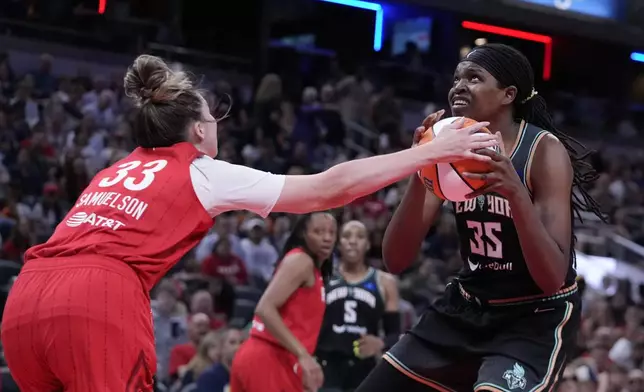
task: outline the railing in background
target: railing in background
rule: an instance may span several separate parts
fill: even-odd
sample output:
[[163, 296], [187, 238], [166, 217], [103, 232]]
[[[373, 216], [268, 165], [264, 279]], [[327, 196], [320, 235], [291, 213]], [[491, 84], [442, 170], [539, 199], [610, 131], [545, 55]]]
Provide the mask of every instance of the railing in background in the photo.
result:
[[201, 67], [209, 67], [228, 70], [233, 69], [237, 72], [252, 72], [252, 62], [248, 59], [238, 57], [207, 52], [174, 45], [167, 45], [155, 42], [149, 42], [146, 46], [148, 54], [157, 54], [168, 59]]
[[346, 121], [345, 124], [346, 130], [345, 147], [359, 155], [366, 156], [371, 156], [374, 152], [366, 146], [372, 146], [377, 142], [379, 137], [377, 133], [353, 121]]
[[610, 257], [624, 261], [640, 269], [644, 269], [644, 247], [616, 233], [614, 226], [601, 223], [598, 219], [594, 220], [592, 216], [584, 217], [584, 223], [576, 222], [575, 227], [575, 232], [577, 239], [576, 249], [590, 255]]
[[46, 23], [41, 21], [0, 18], [0, 32], [5, 35], [16, 36], [35, 39], [80, 47], [108, 50], [118, 52], [139, 52], [144, 47], [145, 43], [156, 38], [159, 26], [154, 23], [143, 20], [130, 18], [126, 19], [107, 19], [101, 16], [80, 16], [71, 22], [74, 28]]
[[609, 249], [612, 256], [618, 259], [633, 263], [634, 263], [640, 267], [644, 268], [644, 247], [624, 237], [617, 234], [611, 234], [607, 239], [609, 245]]

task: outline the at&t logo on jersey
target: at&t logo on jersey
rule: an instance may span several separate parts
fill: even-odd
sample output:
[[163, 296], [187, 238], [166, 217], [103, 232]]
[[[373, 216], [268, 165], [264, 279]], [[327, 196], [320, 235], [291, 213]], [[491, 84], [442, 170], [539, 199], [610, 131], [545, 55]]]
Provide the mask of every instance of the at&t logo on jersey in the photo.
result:
[[70, 227], [78, 227], [84, 224], [86, 224], [97, 227], [104, 227], [115, 230], [126, 225], [124, 223], [114, 219], [110, 219], [96, 214], [94, 213], [88, 214], [84, 212], [76, 212], [65, 221], [66, 225]]

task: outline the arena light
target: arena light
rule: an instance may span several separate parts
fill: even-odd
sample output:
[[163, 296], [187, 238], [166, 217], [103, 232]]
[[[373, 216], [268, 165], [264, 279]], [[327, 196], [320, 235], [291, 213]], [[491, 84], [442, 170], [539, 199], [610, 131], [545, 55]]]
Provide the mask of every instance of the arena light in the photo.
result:
[[98, 4], [98, 8], [97, 10], [99, 14], [104, 14], [106, 7], [107, 0], [99, 0]]
[[366, 10], [375, 11], [375, 23], [373, 43], [373, 49], [376, 51], [380, 51], [382, 47], [384, 15], [384, 9], [380, 4], [376, 3], [358, 0], [319, 0], [322, 1]]
[[633, 61], [640, 62], [644, 63], [644, 53], [637, 52], [633, 52], [630, 57]]
[[543, 74], [542, 76], [544, 80], [550, 80], [552, 69], [552, 43], [553, 41], [551, 36], [543, 35], [512, 29], [491, 25], [468, 21], [463, 21], [462, 26], [463, 28], [476, 31], [490, 33], [544, 44], [545, 48], [544, 52], [543, 69]]

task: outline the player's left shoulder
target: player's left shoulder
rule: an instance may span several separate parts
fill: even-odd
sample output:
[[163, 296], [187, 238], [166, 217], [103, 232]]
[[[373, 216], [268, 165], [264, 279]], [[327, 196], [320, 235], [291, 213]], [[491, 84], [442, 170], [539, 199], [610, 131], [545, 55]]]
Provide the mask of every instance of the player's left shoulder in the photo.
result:
[[573, 171], [572, 162], [568, 151], [565, 145], [551, 132], [546, 131], [539, 135], [540, 139], [537, 142], [532, 160], [528, 164], [528, 174], [525, 180], [528, 188], [534, 195], [535, 191], [543, 191], [550, 192], [553, 186], [559, 186], [564, 183], [568, 183], [572, 184], [573, 176]]
[[538, 137], [535, 153], [535, 160], [553, 165], [565, 164], [566, 163], [570, 164], [570, 157], [568, 151], [565, 146], [560, 140], [559, 138], [549, 131], [544, 131]]

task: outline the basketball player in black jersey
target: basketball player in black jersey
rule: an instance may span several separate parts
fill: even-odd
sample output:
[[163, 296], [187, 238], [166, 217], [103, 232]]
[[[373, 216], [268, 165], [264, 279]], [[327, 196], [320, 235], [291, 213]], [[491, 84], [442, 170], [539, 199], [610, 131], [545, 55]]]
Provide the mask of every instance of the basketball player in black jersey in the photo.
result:
[[[324, 371], [324, 385], [321, 392], [343, 392], [354, 391], [374, 367], [383, 350], [392, 346], [399, 339], [401, 322], [399, 311], [399, 296], [396, 279], [391, 275], [368, 266], [365, 256], [370, 246], [366, 227], [360, 221], [349, 221], [341, 228], [339, 244], [340, 260], [337, 271], [326, 286], [326, 297], [327, 305], [316, 352], [316, 356]], [[385, 336], [380, 338], [383, 330]]]
[[[446, 291], [426, 312], [415, 326], [391, 349], [358, 389], [359, 392], [402, 391], [550, 391], [554, 389], [571, 355], [580, 321], [580, 299], [575, 281], [573, 219], [575, 211], [589, 210], [603, 218], [595, 201], [585, 191], [582, 185], [594, 179], [594, 171], [584, 160], [588, 154], [579, 143], [557, 130], [547, 111], [544, 99], [535, 91], [533, 71], [527, 59], [518, 51], [506, 45], [491, 44], [477, 47], [458, 64], [448, 97], [453, 115], [489, 121], [489, 129], [498, 135], [504, 147], [502, 153], [482, 151], [493, 159], [488, 173], [464, 173], [466, 177], [485, 180], [485, 188], [471, 194], [469, 201], [452, 203], [458, 230], [463, 266], [457, 277], [447, 286]], [[383, 242], [384, 259], [391, 271], [397, 273], [407, 268], [414, 260], [421, 243], [443, 203], [423, 186], [415, 175], [388, 227]], [[441, 112], [428, 117], [418, 132], [422, 132], [440, 118]]]

